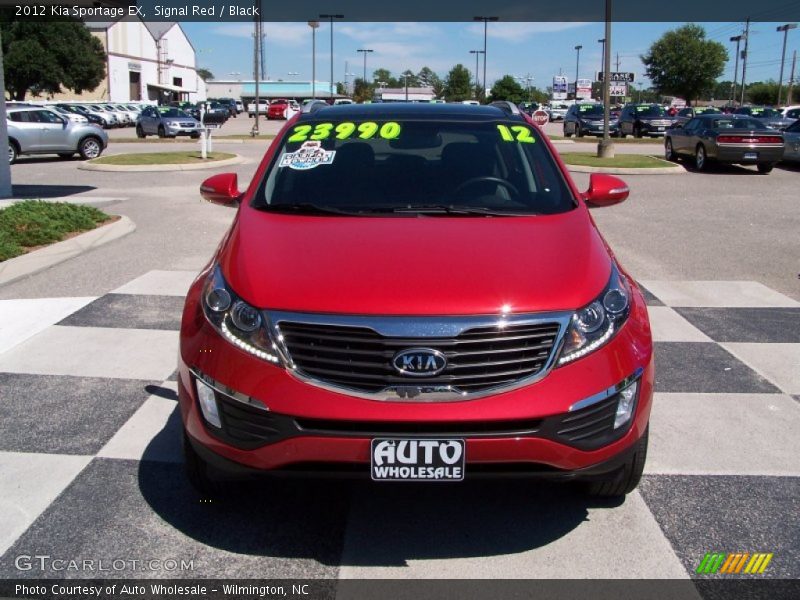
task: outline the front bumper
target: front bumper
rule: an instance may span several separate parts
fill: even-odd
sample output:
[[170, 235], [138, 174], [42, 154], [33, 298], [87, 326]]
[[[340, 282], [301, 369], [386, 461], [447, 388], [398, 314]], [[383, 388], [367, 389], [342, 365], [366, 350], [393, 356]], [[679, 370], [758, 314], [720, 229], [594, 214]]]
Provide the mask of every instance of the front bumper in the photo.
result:
[[[182, 324], [179, 366], [179, 396], [182, 418], [189, 440], [202, 456], [227, 472], [241, 475], [262, 471], [298, 473], [351, 473], [369, 476], [370, 442], [374, 437], [457, 437], [466, 441], [467, 476], [490, 474], [580, 478], [615, 470], [626, 453], [644, 433], [649, 419], [653, 384], [653, 358], [651, 337], [643, 297], [635, 291], [629, 322], [599, 351], [553, 370], [546, 377], [526, 387], [464, 402], [427, 403], [368, 400], [308, 385], [278, 367], [251, 356], [221, 339], [207, 322], [199, 306], [200, 285], [196, 282], [189, 294]], [[563, 419], [579, 414], [570, 407], [618, 384], [633, 374], [638, 376], [638, 396], [631, 422], [604, 438], [602, 433], [590, 439], [569, 439]], [[205, 423], [196, 395], [195, 372], [208, 377], [225, 390], [229, 387], [250, 401], [250, 407], [236, 400], [218, 402], [226, 428], [223, 432]], [[612, 399], [587, 407], [608, 412]], [[235, 423], [236, 432], [227, 428], [228, 419]], [[577, 423], [591, 425], [591, 415]]]

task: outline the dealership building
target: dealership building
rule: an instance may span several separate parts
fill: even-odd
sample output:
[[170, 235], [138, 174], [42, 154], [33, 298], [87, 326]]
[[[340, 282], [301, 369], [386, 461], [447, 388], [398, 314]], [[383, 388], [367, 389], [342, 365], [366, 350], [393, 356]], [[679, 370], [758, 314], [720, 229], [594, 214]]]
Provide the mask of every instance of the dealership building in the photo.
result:
[[[347, 97], [335, 92], [335, 84], [331, 95], [331, 86], [329, 81], [259, 81], [258, 88], [258, 97], [268, 101], [280, 98], [294, 99], [300, 101], [312, 98], [327, 99], [331, 97], [335, 99]], [[210, 80], [206, 82], [208, 98], [229, 98], [240, 99], [246, 104], [254, 100], [256, 93], [255, 80], [235, 80]]]
[[197, 74], [196, 51], [178, 22], [144, 22], [135, 18], [117, 21], [87, 22], [86, 26], [102, 43], [107, 55], [106, 76], [97, 88], [79, 95], [69, 92], [56, 95], [54, 99], [71, 100], [105, 100], [114, 102], [145, 101], [164, 103], [171, 101], [198, 101], [206, 99], [206, 86], [204, 80]]

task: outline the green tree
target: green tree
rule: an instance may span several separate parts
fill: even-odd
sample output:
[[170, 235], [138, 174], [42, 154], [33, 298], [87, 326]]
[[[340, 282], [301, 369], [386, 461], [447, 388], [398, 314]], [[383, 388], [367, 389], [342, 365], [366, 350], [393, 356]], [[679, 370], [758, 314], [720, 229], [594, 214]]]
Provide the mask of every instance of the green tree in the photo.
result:
[[505, 75], [495, 82], [490, 92], [489, 101], [507, 100], [517, 104], [526, 99], [526, 91], [515, 79], [512, 75]]
[[434, 82], [439, 79], [438, 75], [434, 71], [425, 65], [416, 75], [418, 81], [421, 86], [428, 87], [434, 87]]
[[343, 82], [337, 82], [336, 85], [336, 94], [344, 96], [348, 96], [348, 92], [347, 88]]
[[35, 21], [0, 22], [4, 57], [5, 87], [13, 100], [24, 100], [28, 91], [35, 96], [60, 93], [65, 87], [77, 94], [95, 89], [106, 75], [106, 55], [100, 41], [89, 32], [85, 25], [76, 20], [55, 22]]
[[443, 92], [445, 97], [448, 101], [462, 101], [472, 98], [474, 89], [472, 89], [470, 72], [464, 65], [459, 63], [450, 70], [445, 80], [445, 84]]
[[202, 78], [204, 81], [213, 80], [214, 76], [210, 70], [203, 68], [197, 68], [196, 71], [198, 76]]
[[771, 80], [766, 82], [755, 82], [747, 86], [746, 91], [746, 96], [752, 104], [765, 105], [773, 105], [777, 104], [778, 88], [777, 82]]
[[383, 82], [383, 87], [395, 88], [400, 87], [400, 83], [397, 78], [394, 78], [389, 70], [382, 68], [376, 69], [373, 73], [373, 83], [378, 85], [378, 82]]
[[374, 86], [363, 80], [363, 78], [356, 78], [354, 82], [354, 86], [353, 99], [357, 102], [371, 101], [374, 93]]
[[405, 70], [399, 80], [401, 86], [405, 87], [407, 78], [407, 83], [408, 87], [420, 87], [420, 81], [416, 74], [415, 74], [410, 70]]
[[727, 60], [727, 51], [722, 43], [706, 39], [706, 33], [703, 27], [695, 24], [688, 24], [677, 29], [668, 31], [650, 47], [649, 52], [640, 58], [646, 68], [647, 75], [661, 94], [678, 96], [690, 103], [708, 93], [715, 87], [717, 78], [722, 74]]

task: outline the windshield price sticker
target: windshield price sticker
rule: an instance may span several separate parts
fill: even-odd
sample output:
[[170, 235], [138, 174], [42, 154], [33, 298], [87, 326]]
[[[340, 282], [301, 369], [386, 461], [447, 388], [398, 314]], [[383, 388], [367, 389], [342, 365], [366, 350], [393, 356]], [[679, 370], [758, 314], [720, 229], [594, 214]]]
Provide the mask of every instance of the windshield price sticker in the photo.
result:
[[327, 151], [322, 148], [320, 141], [306, 141], [296, 152], [285, 153], [281, 158], [278, 167], [288, 167], [294, 170], [307, 170], [315, 168], [321, 165], [327, 165], [332, 164], [335, 157], [336, 151]]
[[342, 122], [338, 123], [324, 122], [313, 125], [299, 125], [294, 128], [286, 142], [304, 142], [308, 140], [317, 141], [326, 140], [332, 136], [338, 140], [344, 140], [354, 137], [366, 140], [371, 139], [377, 136], [383, 139], [390, 140], [397, 139], [400, 135], [402, 127], [396, 122], [388, 122], [381, 124], [374, 122], [365, 122], [358, 124], [351, 122]]
[[503, 141], [510, 142], [531, 143], [535, 143], [535, 139], [532, 135], [531, 130], [525, 126], [519, 125], [508, 126], [506, 125], [498, 124], [497, 128]]

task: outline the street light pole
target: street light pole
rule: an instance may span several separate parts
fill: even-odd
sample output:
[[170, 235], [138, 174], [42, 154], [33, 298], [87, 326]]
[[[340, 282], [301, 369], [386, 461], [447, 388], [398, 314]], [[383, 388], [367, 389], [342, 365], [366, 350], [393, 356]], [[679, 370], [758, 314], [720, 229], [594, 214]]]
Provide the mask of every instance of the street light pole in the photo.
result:
[[602, 48], [601, 49], [601, 68], [600, 72], [604, 73], [605, 69], [605, 46], [606, 40], [607, 39], [603, 38], [598, 40], [598, 43], [600, 43]]
[[481, 50], [469, 50], [470, 54], [475, 54], [476, 63], [475, 76], [475, 86], [476, 100], [480, 100], [480, 85], [478, 72], [479, 66], [479, 56], [484, 52]]
[[577, 51], [576, 66], [575, 89], [575, 99], [577, 102], [577, 93], [578, 86], [579, 70], [580, 50], [582, 49], [582, 45], [577, 45], [573, 48]]
[[740, 47], [740, 43], [744, 36], [742, 35], [730, 37], [730, 41], [736, 41], [736, 53], [735, 62], [734, 77], [731, 96], [731, 106], [733, 107], [735, 104], [736, 94], [736, 90], [738, 74], [739, 52]]
[[329, 20], [330, 24], [330, 72], [329, 97], [333, 99], [334, 71], [334, 44], [333, 27], [334, 19], [343, 19], [345, 15], [337, 14], [320, 14], [318, 18]]
[[316, 88], [315, 84], [316, 74], [316, 58], [315, 54], [316, 50], [315, 36], [316, 30], [320, 25], [319, 21], [308, 21], [308, 24], [312, 30], [312, 99], [316, 99]]
[[358, 49], [356, 52], [363, 53], [363, 79], [365, 86], [367, 81], [366, 79], [367, 67], [367, 54], [374, 51], [371, 49]]
[[476, 16], [472, 18], [475, 21], [482, 21], [484, 24], [484, 39], [483, 56], [484, 54], [483, 63], [483, 89], [479, 90], [481, 98], [485, 96], [485, 90], [487, 83], [486, 79], [487, 59], [487, 51], [488, 29], [488, 22], [495, 22], [499, 20], [499, 17], [495, 16]]
[[780, 26], [776, 28], [776, 32], [783, 32], [784, 34], [782, 50], [782, 54], [780, 71], [779, 82], [777, 106], [781, 106], [781, 97], [783, 78], [784, 66], [788, 33], [789, 30], [797, 28], [797, 23], [791, 23]]
[[743, 61], [742, 84], [740, 106], [744, 104], [744, 100], [746, 87], [746, 70], [748, 54], [749, 40], [749, 35], [750, 19], [748, 18], [746, 22], [746, 26], [744, 36], [745, 46], [744, 44]]

